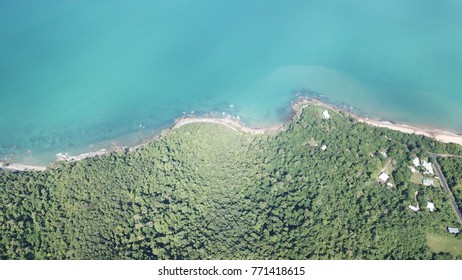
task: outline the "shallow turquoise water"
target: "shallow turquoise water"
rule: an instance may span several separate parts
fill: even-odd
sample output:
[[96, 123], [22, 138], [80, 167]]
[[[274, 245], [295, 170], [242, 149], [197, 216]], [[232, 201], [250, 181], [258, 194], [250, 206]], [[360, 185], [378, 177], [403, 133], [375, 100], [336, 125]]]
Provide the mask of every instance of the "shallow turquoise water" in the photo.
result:
[[263, 126], [285, 119], [295, 90], [303, 88], [318, 92], [334, 102], [345, 102], [372, 116], [410, 123], [462, 132], [462, 94], [458, 93], [462, 86], [462, 1], [393, 0], [383, 1], [294, 1], [211, 1], [152, 1], [148, 0], [126, 1], [119, 0], [95, 1], [0, 1], [0, 157], [27, 163], [50, 163], [58, 152], [82, 153], [117, 144], [134, 144], [172, 124], [174, 119], [186, 113], [204, 114], [212, 112], [236, 115], [251, 126]]

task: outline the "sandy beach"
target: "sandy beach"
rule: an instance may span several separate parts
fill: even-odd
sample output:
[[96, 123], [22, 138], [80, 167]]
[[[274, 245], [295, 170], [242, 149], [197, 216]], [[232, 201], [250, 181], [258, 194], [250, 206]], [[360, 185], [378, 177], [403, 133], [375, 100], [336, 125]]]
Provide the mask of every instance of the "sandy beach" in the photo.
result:
[[[413, 126], [405, 124], [399, 124], [393, 123], [389, 121], [383, 120], [370, 119], [365, 117], [362, 117], [350, 112], [346, 112], [347, 114], [361, 122], [367, 123], [373, 126], [382, 127], [401, 132], [410, 134], [423, 135], [444, 143], [453, 143], [457, 144], [462, 145], [462, 135], [447, 131], [443, 130], [435, 129], [430, 129]], [[339, 112], [345, 112], [345, 110], [337, 107], [331, 104], [328, 104], [316, 99], [302, 98], [299, 102], [295, 102], [292, 107], [293, 107], [295, 112], [299, 111], [307, 106], [311, 105], [315, 105], [320, 106]]]
[[66, 154], [59, 153], [56, 155], [57, 159], [57, 161], [78, 161], [86, 158], [104, 155], [108, 153], [109, 151], [106, 149], [102, 149], [95, 152], [91, 152], [78, 155], [79, 156], [70, 156]]
[[16, 163], [14, 163], [0, 162], [0, 169], [11, 171], [44, 171], [46, 170], [46, 166], [37, 166], [27, 165]]
[[[2, 161], [0, 161], [0, 169], [11, 171], [45, 171], [47, 168], [47, 166], [29, 165], [17, 163], [13, 163]], [[103, 155], [108, 153], [110, 151], [103, 149], [98, 151], [86, 153], [75, 156], [68, 156], [70, 155], [60, 153], [56, 155], [56, 161], [54, 162], [65, 161], [69, 162], [78, 161], [86, 158], [93, 157]]]
[[364, 122], [374, 126], [380, 127], [384, 127], [390, 129], [399, 131], [411, 134], [422, 135], [436, 139], [438, 141], [446, 143], [454, 143], [462, 145], [462, 136], [448, 131], [420, 128], [403, 124], [395, 124], [385, 121], [373, 120], [365, 118], [358, 117], [358, 121]]
[[[302, 98], [292, 104], [293, 114], [299, 116], [304, 108], [311, 105], [321, 106], [330, 109], [339, 113], [344, 112], [359, 121], [378, 127], [382, 127], [410, 134], [423, 135], [445, 143], [454, 143], [462, 145], [462, 135], [442, 130], [421, 128], [404, 124], [396, 124], [389, 121], [371, 119], [354, 114], [343, 109], [316, 99], [308, 98]], [[185, 117], [184, 117], [176, 119], [172, 129], [177, 129], [185, 125], [196, 123], [213, 123], [225, 126], [239, 133], [260, 134], [277, 132], [283, 130], [284, 123], [279, 123], [273, 126], [265, 128], [251, 128], [244, 125], [236, 118]], [[12, 171], [45, 171], [47, 166], [33, 166], [16, 163], [0, 162], [0, 169]], [[57, 154], [57, 161], [65, 161], [69, 162], [78, 161], [86, 158], [104, 155], [111, 151], [103, 149], [98, 151], [86, 153], [76, 156], [70, 156], [66, 154]], [[131, 151], [139, 148], [154, 140], [160, 138], [157, 135], [156, 137], [143, 143], [134, 147], [121, 147], [127, 148]], [[160, 132], [160, 136], [164, 135], [169, 129]]]
[[273, 126], [266, 128], [251, 128], [244, 125], [236, 119], [228, 118], [212, 118], [190, 117], [182, 118], [176, 120], [175, 124], [172, 129], [176, 129], [182, 126], [193, 123], [214, 123], [226, 126], [233, 130], [237, 132], [241, 132], [253, 134], [262, 134], [272, 132], [276, 132], [282, 129], [283, 124], [277, 124]]

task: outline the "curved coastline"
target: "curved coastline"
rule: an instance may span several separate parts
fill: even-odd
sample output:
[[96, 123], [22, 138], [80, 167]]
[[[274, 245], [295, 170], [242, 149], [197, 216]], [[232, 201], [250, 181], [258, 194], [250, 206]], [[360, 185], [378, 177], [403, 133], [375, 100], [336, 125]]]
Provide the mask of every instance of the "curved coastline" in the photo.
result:
[[315, 98], [301, 98], [301, 100], [293, 105], [295, 111], [297, 111], [296, 106], [300, 106], [303, 108], [309, 104], [313, 104], [331, 109], [332, 110], [340, 112], [345, 112], [350, 116], [356, 119], [360, 122], [363, 122], [373, 126], [387, 128], [393, 130], [398, 131], [409, 134], [413, 134], [426, 136], [434, 139], [440, 142], [447, 143], [453, 143], [457, 144], [462, 145], [462, 135], [445, 130], [434, 128], [426, 128], [415, 125], [410, 125], [402, 123], [395, 123], [391, 121], [378, 119], [370, 118], [353, 113], [347, 110], [325, 102]]
[[237, 132], [241, 132], [253, 134], [263, 134], [271, 132], [276, 132], [283, 129], [283, 122], [266, 128], [252, 128], [245, 125], [238, 120], [233, 118], [220, 118], [198, 117], [186, 117], [184, 118], [180, 118], [175, 121], [175, 125], [171, 129], [176, 129], [182, 126], [194, 123], [213, 123], [222, 125], [227, 127]]
[[[60, 161], [73, 162], [93, 157], [109, 154], [110, 152], [124, 150], [128, 149], [130, 151], [136, 150], [165, 135], [171, 130], [180, 128], [185, 125], [197, 123], [212, 123], [225, 126], [239, 133], [261, 134], [278, 132], [283, 130], [285, 123], [278, 123], [272, 126], [265, 128], [255, 128], [249, 127], [242, 123], [238, 118], [228, 117], [221, 118], [209, 117], [189, 117], [181, 117], [176, 119], [172, 127], [164, 130], [153, 138], [146, 141], [142, 144], [130, 147], [120, 147], [111, 150], [103, 149], [93, 152], [85, 153], [75, 156], [60, 153], [56, 155], [56, 161], [46, 166], [41, 166], [29, 165], [18, 163], [0, 161], [0, 169], [10, 171], [44, 171], [55, 163]], [[324, 107], [340, 113], [345, 113], [359, 122], [363, 122], [376, 127], [381, 127], [409, 134], [423, 135], [444, 143], [453, 143], [462, 145], [462, 135], [448, 131], [437, 129], [430, 129], [398, 123], [398, 124], [389, 121], [377, 119], [371, 119], [354, 113], [348, 110], [315, 98], [300, 97], [298, 101], [292, 103], [293, 115], [300, 115], [303, 109], [310, 105], [314, 105]]]

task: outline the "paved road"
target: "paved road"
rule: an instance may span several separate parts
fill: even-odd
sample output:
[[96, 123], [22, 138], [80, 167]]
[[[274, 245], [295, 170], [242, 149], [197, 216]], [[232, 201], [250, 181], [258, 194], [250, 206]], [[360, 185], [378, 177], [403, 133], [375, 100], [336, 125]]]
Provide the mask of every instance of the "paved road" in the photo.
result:
[[448, 154], [439, 154], [429, 153], [431, 157], [449, 158], [462, 158], [462, 156], [458, 155]]
[[[439, 155], [430, 153], [430, 156], [433, 158], [436, 171], [444, 188], [449, 195], [450, 200], [455, 213], [458, 218], [460, 223], [462, 224], [462, 215], [453, 195], [452, 192], [449, 187], [438, 163], [436, 159], [440, 156]], [[446, 155], [442, 157], [447, 157]]]

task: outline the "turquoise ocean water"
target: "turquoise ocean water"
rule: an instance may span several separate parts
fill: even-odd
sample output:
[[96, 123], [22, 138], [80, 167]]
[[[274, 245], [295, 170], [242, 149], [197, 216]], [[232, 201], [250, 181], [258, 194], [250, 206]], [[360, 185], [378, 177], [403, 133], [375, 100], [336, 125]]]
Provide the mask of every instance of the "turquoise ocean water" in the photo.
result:
[[32, 164], [51, 163], [58, 152], [74, 154], [92, 151], [115, 144], [135, 144], [172, 124], [175, 118], [193, 112], [199, 115], [212, 112], [237, 115], [249, 126], [265, 126], [285, 119], [295, 91], [302, 88], [322, 94], [333, 102], [345, 102], [374, 117], [462, 132], [462, 1], [395, 0], [379, 1], [350, 0], [346, 1], [244, 0], [175, 0], [165, 1], [143, 0], [89, 0], [69, 1], [45, 0], [16, 1], [0, 0], [0, 158]]

